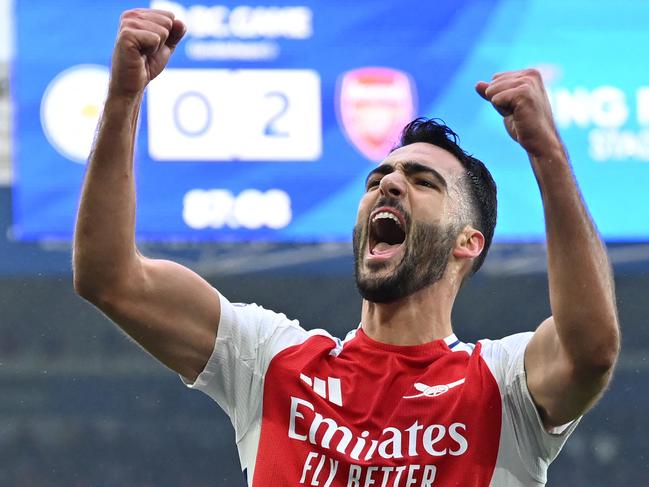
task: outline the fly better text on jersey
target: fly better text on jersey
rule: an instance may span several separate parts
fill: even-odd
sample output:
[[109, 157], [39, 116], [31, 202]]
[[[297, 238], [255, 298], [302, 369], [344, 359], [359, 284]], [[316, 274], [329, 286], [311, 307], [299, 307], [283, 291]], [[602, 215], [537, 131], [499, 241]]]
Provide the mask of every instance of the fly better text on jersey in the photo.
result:
[[347, 480], [346, 484], [350, 487], [366, 485], [432, 485], [438, 468], [433, 464], [436, 458], [449, 456], [456, 457], [463, 455], [469, 448], [466, 432], [466, 424], [458, 422], [447, 424], [423, 424], [416, 420], [407, 429], [387, 425], [379, 432], [370, 433], [367, 429], [358, 434], [353, 432], [351, 428], [319, 413], [310, 401], [291, 396], [288, 435], [291, 439], [316, 446], [305, 455], [300, 484], [329, 486], [337, 478]]

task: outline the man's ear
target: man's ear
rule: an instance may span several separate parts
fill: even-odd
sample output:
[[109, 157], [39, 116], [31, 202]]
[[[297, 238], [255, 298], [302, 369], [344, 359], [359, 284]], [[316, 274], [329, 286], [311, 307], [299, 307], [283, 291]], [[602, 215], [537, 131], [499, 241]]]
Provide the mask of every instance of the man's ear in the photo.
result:
[[479, 231], [470, 226], [466, 226], [457, 237], [455, 246], [453, 250], [453, 256], [458, 259], [473, 259], [479, 256], [484, 248], [485, 242], [485, 236]]

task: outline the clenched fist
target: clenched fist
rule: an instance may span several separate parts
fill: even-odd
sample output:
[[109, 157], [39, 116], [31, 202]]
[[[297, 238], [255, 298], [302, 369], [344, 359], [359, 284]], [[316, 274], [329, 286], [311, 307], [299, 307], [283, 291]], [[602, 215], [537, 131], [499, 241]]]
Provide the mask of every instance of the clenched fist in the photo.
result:
[[174, 14], [165, 11], [148, 9], [136, 9], [124, 12], [121, 17], [119, 31], [113, 54], [110, 87], [110, 92], [115, 95], [136, 97], [141, 94], [149, 82], [162, 72], [176, 46], [185, 33], [185, 26], [181, 21], [174, 18]]
[[477, 83], [476, 90], [485, 100], [489, 101], [504, 118], [504, 122], [510, 136], [515, 140], [527, 151], [530, 156], [539, 157], [557, 150], [562, 150], [562, 144], [555, 126], [550, 105], [540, 73], [534, 69], [499, 73], [493, 76], [492, 81], [488, 83], [483, 81]]

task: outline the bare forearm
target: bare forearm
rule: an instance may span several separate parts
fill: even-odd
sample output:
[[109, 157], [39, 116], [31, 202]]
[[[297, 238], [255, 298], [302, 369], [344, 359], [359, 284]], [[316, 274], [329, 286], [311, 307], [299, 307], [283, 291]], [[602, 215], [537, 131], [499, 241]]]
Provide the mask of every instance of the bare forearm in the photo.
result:
[[564, 349], [576, 365], [608, 367], [615, 360], [619, 342], [613, 279], [605, 248], [584, 204], [565, 152], [561, 149], [555, 149], [546, 155], [531, 158], [533, 168], [542, 193], [546, 224], [550, 297], [551, 307], [558, 336]]
[[135, 232], [135, 189], [133, 169], [133, 155], [135, 135], [141, 97], [122, 97], [109, 95], [106, 104], [84, 182], [75, 233], [74, 256], [75, 284], [91, 294], [96, 286], [105, 285], [129, 278], [125, 272], [136, 263]]
[[475, 86], [479, 94], [493, 105], [502, 116], [508, 133], [528, 154], [542, 194], [546, 226], [551, 310], [553, 315], [545, 320], [537, 329], [525, 350], [525, 364], [527, 385], [547, 427], [562, 425], [577, 417], [593, 405], [608, 383], [620, 347], [612, 277], [604, 246], [586, 209], [556, 128], [540, 71], [533, 69], [498, 73], [489, 82], [480, 81]]

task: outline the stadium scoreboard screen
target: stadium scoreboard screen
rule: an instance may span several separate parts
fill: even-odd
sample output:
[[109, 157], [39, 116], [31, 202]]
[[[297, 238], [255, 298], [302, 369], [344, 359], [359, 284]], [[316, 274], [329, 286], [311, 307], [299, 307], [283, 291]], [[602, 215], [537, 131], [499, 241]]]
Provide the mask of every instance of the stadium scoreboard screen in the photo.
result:
[[[640, 60], [649, 41], [649, 3], [626, 1], [515, 0], [422, 2], [417, 0], [335, 1], [152, 1], [147, 6], [173, 11], [188, 27], [166, 70], [146, 90], [136, 145], [136, 174], [138, 190], [137, 232], [140, 238], [164, 241], [258, 240], [288, 242], [349, 241], [366, 175], [390, 151], [404, 124], [417, 116], [442, 117], [460, 136], [462, 146], [489, 165], [499, 186], [499, 221], [495, 237], [501, 241], [535, 241], [545, 236], [540, 195], [524, 152], [508, 137], [497, 113], [473, 91], [475, 82], [505, 70], [532, 66], [542, 71], [560, 132], [569, 151], [582, 190], [601, 231], [608, 240], [649, 240], [649, 192], [644, 189], [649, 181], [649, 66]], [[132, 7], [130, 1], [15, 1], [16, 44], [12, 68], [14, 183], [14, 235], [23, 240], [71, 239], [83, 174], [107, 90], [111, 53], [121, 12]]]

